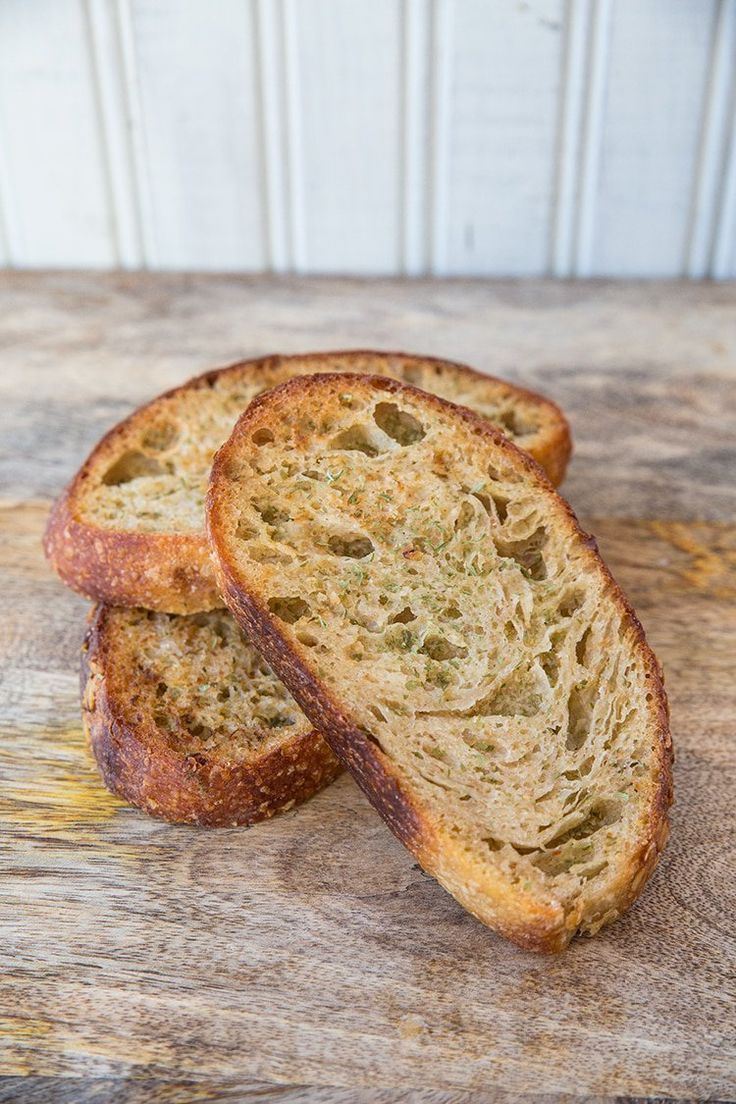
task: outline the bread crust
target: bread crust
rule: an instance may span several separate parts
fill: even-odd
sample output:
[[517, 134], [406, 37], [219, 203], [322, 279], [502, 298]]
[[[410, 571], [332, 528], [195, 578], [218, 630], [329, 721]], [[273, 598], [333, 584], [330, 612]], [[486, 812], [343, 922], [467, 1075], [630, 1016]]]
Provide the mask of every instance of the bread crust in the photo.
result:
[[240, 361], [220, 369], [211, 370], [153, 399], [111, 429], [100, 441], [52, 508], [42, 544], [48, 561], [66, 585], [94, 601], [181, 614], [211, 610], [224, 605], [215, 581], [204, 531], [188, 533], [114, 529], [95, 525], [84, 519], [82, 508], [85, 493], [123, 452], [132, 433], [160, 410], [162, 404], [187, 391], [209, 389], [231, 377], [267, 375], [301, 365], [316, 372], [333, 364], [356, 364], [367, 358], [380, 358], [384, 363], [401, 365], [403, 371], [420, 364], [440, 373], [451, 373], [460, 380], [487, 385], [537, 408], [542, 423], [534, 453], [556, 483], [562, 480], [572, 449], [569, 427], [560, 409], [547, 398], [455, 362], [399, 353], [352, 350], [289, 356], [272, 356]]
[[78, 520], [74, 512], [75, 491], [73, 483], [54, 504], [48, 521], [44, 538], [44, 551], [53, 568], [67, 586], [89, 599], [113, 605], [136, 607], [179, 614], [208, 611], [222, 606], [207, 542], [200, 534], [141, 532], [102, 529]]
[[546, 953], [561, 951], [577, 932], [591, 934], [626, 910], [639, 895], [669, 836], [668, 810], [673, 798], [672, 779], [673, 754], [663, 673], [633, 609], [599, 555], [595, 539], [583, 532], [571, 507], [557, 493], [541, 467], [476, 413], [402, 383], [379, 377], [353, 377], [351, 390], [361, 385], [394, 394], [409, 393], [431, 407], [456, 414], [482, 442], [484, 438], [503, 449], [553, 496], [564, 509], [564, 523], [583, 547], [591, 565], [603, 576], [606, 588], [631, 629], [634, 647], [643, 657], [651, 700], [658, 765], [655, 788], [651, 792], [646, 828], [618, 878], [593, 917], [563, 913], [562, 908], [547, 908], [518, 889], [511, 895], [415, 804], [390, 760], [367, 735], [341, 701], [336, 700], [285, 636], [276, 617], [267, 609], [256, 590], [247, 588], [224, 542], [222, 489], [240, 441], [257, 426], [278, 424], [278, 405], [322, 390], [320, 410], [327, 399], [326, 389], [338, 376], [297, 377], [253, 401], [214, 460], [207, 500], [207, 522], [220, 589], [232, 613], [311, 719], [317, 719], [328, 742], [397, 837], [428, 872], [436, 877], [473, 915], [525, 949]]
[[80, 679], [83, 724], [106, 786], [115, 794], [149, 814], [174, 823], [213, 827], [252, 825], [307, 800], [338, 776], [342, 767], [319, 733], [307, 725], [249, 761], [226, 760], [205, 753], [185, 754], [176, 751], [161, 736], [151, 715], [137, 716], [134, 721], [127, 706], [130, 684], [120, 687], [115, 673], [113, 608], [100, 604], [90, 615], [88, 630], [82, 647]]

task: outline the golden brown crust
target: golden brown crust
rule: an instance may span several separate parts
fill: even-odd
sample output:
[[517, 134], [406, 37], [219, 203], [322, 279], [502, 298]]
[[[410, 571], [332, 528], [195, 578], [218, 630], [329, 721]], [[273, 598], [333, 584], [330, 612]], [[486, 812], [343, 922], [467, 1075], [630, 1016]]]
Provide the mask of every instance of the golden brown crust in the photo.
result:
[[162, 403], [191, 390], [207, 390], [231, 377], [236, 380], [245, 374], [262, 375], [268, 387], [268, 378], [291, 368], [319, 371], [332, 365], [351, 366], [377, 357], [389, 369], [406, 372], [420, 366], [474, 386], [480, 384], [501, 395], [537, 409], [540, 429], [528, 447], [556, 483], [562, 480], [572, 449], [569, 427], [559, 407], [542, 396], [454, 362], [399, 353], [352, 350], [289, 356], [270, 356], [237, 363], [205, 373], [153, 399], [110, 430], [97, 445], [51, 510], [44, 538], [44, 549], [51, 566], [68, 586], [93, 600], [174, 613], [193, 613], [223, 606], [216, 585], [204, 532], [186, 533], [104, 528], [84, 519], [82, 506], [86, 492], [123, 450], [134, 427], [155, 414]]
[[592, 933], [624, 911], [638, 897], [668, 837], [668, 809], [672, 800], [672, 746], [662, 671], [647, 642], [640, 621], [599, 555], [595, 540], [583, 532], [571, 507], [560, 498], [541, 467], [482, 418], [469, 410], [390, 379], [378, 377], [355, 377], [351, 384], [397, 393], [407, 392], [444, 412], [453, 411], [482, 443], [483, 438], [507, 451], [517, 464], [555, 496], [565, 513], [565, 524], [584, 547], [591, 563], [605, 579], [606, 587], [633, 632], [634, 644], [644, 659], [656, 716], [654, 736], [659, 754], [658, 782], [650, 804], [647, 830], [619, 878], [609, 908], [590, 920], [527, 900], [520, 906], [518, 894], [513, 900], [484, 879], [472, 861], [446, 833], [441, 834], [402, 785], [392, 763], [350, 714], [345, 704], [336, 700], [288, 641], [277, 618], [266, 607], [255, 589], [249, 590], [224, 542], [223, 490], [240, 442], [253, 431], [254, 424], [267, 425], [272, 412], [276, 425], [280, 400], [295, 403], [301, 395], [322, 391], [320, 410], [326, 399], [326, 389], [339, 377], [325, 375], [296, 378], [255, 399], [239, 420], [231, 436], [215, 457], [207, 499], [207, 523], [221, 591], [232, 613], [297, 700], [308, 717], [318, 720], [326, 739], [390, 827], [429, 873], [433, 874], [476, 917], [522, 947], [544, 953], [561, 951], [578, 932]]
[[151, 815], [173, 822], [212, 827], [251, 825], [302, 803], [336, 778], [341, 766], [319, 733], [303, 723], [298, 733], [290, 735], [250, 760], [228, 760], [205, 753], [185, 754], [174, 749], [163, 739], [150, 715], [131, 717], [127, 683], [121, 688], [116, 671], [111, 607], [100, 605], [93, 611], [81, 655], [81, 690], [83, 722], [106, 787], [116, 794]]
[[73, 511], [73, 485], [54, 503], [44, 535], [44, 551], [51, 565], [67, 586], [92, 600], [130, 607], [137, 606], [171, 613], [186, 614], [214, 609], [222, 606], [206, 541], [198, 534], [156, 533], [101, 529], [77, 520]]

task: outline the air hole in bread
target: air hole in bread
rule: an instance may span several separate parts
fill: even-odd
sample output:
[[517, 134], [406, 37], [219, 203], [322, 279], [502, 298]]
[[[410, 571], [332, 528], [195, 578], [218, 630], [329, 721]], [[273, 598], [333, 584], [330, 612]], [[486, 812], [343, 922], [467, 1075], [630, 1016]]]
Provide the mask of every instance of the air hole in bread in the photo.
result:
[[359, 731], [364, 737], [366, 739], [376, 747], [383, 752], [383, 748], [379, 740], [374, 733], [364, 726], [357, 726]]
[[509, 464], [503, 462], [499, 465], [491, 463], [487, 466], [486, 470], [490, 479], [494, 482], [499, 483], [518, 483], [524, 478], [521, 473]]
[[268, 599], [268, 607], [271, 612], [281, 620], [289, 624], [294, 624], [303, 617], [309, 611], [309, 607], [308, 603], [298, 596], [279, 596]]
[[494, 415], [494, 421], [500, 426], [513, 436], [523, 436], [534, 431], [534, 427], [528, 422], [523, 420], [519, 415], [518, 411], [511, 409]]
[[469, 502], [465, 500], [461, 504], [460, 508], [454, 524], [454, 530], [457, 532], [467, 527], [475, 519], [475, 513]]
[[108, 486], [115, 486], [128, 483], [137, 478], [166, 474], [168, 469], [156, 459], [148, 456], [139, 451], [132, 450], [125, 453], [112, 464], [103, 477], [103, 483]]
[[451, 605], [444, 608], [439, 615], [441, 620], [456, 620], [462, 617], [462, 614], [456, 605]]
[[406, 624], [416, 620], [416, 615], [411, 608], [407, 606], [393, 616], [389, 618], [389, 624]]
[[542, 654], [538, 657], [540, 665], [549, 683], [550, 687], [554, 687], [557, 683], [560, 669], [559, 661], [558, 657], [554, 651], [549, 651]]
[[246, 540], [252, 540], [258, 535], [256, 530], [246, 519], [241, 517], [236, 525], [235, 534], [239, 539]]
[[518, 541], [498, 542], [498, 551], [501, 556], [515, 560], [526, 577], [539, 581], [547, 579], [547, 567], [543, 555], [543, 550], [547, 542], [547, 532], [544, 527], [540, 527], [529, 537]]
[[296, 631], [296, 639], [306, 647], [315, 647], [318, 643], [317, 638], [310, 632], [303, 630]]
[[569, 871], [570, 867], [585, 858], [589, 849], [557, 849], [551, 852], [543, 852], [530, 860], [536, 868], [549, 877], [555, 877]]
[[172, 448], [178, 440], [180, 436], [180, 429], [172, 422], [162, 422], [149, 428], [144, 435], [141, 442], [143, 448], [158, 452], [162, 452]]
[[592, 706], [582, 692], [582, 688], [577, 686], [572, 689], [568, 701], [568, 730], [566, 744], [567, 750], [579, 750], [587, 740], [590, 734], [590, 727], [592, 715]]
[[189, 728], [189, 732], [191, 736], [207, 739], [212, 735], [212, 728], [201, 723], [196, 723]]
[[336, 450], [361, 452], [370, 457], [376, 457], [383, 449], [383, 443], [378, 434], [371, 431], [370, 427], [364, 425], [356, 424], [344, 430], [330, 441], [330, 448]]
[[493, 837], [486, 837], [483, 841], [488, 847], [491, 852], [498, 852], [505, 846], [504, 841], [502, 841]]
[[293, 563], [293, 557], [277, 547], [263, 543], [254, 543], [248, 546], [248, 553], [251, 559], [258, 563], [287, 565]]
[[377, 706], [373, 705], [369, 705], [368, 708], [374, 717], [378, 720], [385, 723], [387, 719], [385, 715]]
[[590, 756], [576, 768], [565, 771], [561, 777], [569, 781], [578, 781], [590, 773], [595, 760], [593, 756]]
[[328, 548], [333, 555], [344, 558], [361, 559], [371, 554], [374, 550], [374, 545], [370, 539], [359, 534], [351, 534], [343, 535], [333, 534], [328, 541]]
[[252, 504], [263, 520], [267, 525], [276, 526], [281, 524], [290, 520], [290, 516], [288, 512], [274, 503], [266, 502], [257, 503], [253, 500]]
[[588, 810], [575, 824], [548, 840], [545, 846], [549, 849], [557, 849], [573, 841], [578, 842], [587, 839], [602, 828], [607, 827], [615, 823], [622, 817], [622, 807], [619, 801], [607, 798], [603, 798], [593, 803]]
[[509, 841], [508, 846], [520, 856], [524, 857], [527, 856], [537, 854], [539, 850], [539, 848], [535, 846], [529, 846], [516, 843]]
[[283, 714], [278, 714], [265, 719], [265, 723], [267, 727], [275, 729], [292, 726], [296, 723], [295, 718], [291, 716]]
[[491, 499], [489, 495], [479, 492], [472, 492], [472, 496], [480, 503], [486, 513], [489, 515], [491, 514]]
[[590, 627], [587, 627], [577, 643], [575, 648], [577, 661], [580, 665], [584, 665], [585, 661], [587, 643], [590, 639], [591, 631]]
[[258, 446], [261, 446], [272, 443], [275, 439], [272, 431], [266, 428], [262, 428], [255, 431], [252, 436], [253, 443]]
[[167, 688], [166, 683], [160, 681], [157, 685], [156, 690], [156, 694], [157, 698], [161, 698], [165, 695]]
[[420, 422], [411, 414], [402, 410], [394, 403], [383, 402], [377, 405], [374, 412], [374, 420], [380, 429], [400, 445], [405, 447], [413, 444], [423, 439], [426, 432]]
[[437, 661], [445, 661], [456, 658], [466, 658], [468, 654], [468, 649], [462, 646], [454, 644], [442, 636], [433, 634], [426, 637], [420, 651], [431, 659]]
[[560, 616], [567, 618], [572, 616], [576, 612], [583, 607], [585, 599], [585, 592], [578, 590], [573, 590], [564, 595], [558, 607]]
[[490, 497], [494, 504], [499, 521], [502, 525], [506, 521], [508, 514], [508, 504], [509, 500], [496, 495]]
[[602, 860], [578, 872], [580, 877], [584, 880], [588, 881], [596, 877], [602, 873], [608, 868], [609, 864], [607, 860]]

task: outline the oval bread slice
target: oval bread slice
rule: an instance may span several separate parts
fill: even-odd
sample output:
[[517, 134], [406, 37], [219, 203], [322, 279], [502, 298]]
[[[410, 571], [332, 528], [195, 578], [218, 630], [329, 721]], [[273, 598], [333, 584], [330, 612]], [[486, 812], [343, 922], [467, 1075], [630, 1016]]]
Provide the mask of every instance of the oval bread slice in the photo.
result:
[[148, 813], [173, 822], [212, 826], [250, 825], [302, 802], [335, 778], [340, 770], [337, 759], [251, 644], [246, 641], [226, 609], [185, 616], [100, 605], [93, 613], [82, 653], [82, 707], [84, 724], [104, 780], [110, 790]]
[[671, 744], [661, 671], [636, 616], [572, 512], [535, 462], [474, 413], [389, 379], [321, 375], [292, 381], [254, 401], [216, 457], [208, 495], [208, 525], [223, 594], [235, 616], [408, 849], [476, 917], [526, 948], [558, 951], [578, 932], [590, 934], [620, 914], [637, 897], [667, 838], [667, 811], [671, 798]]
[[557, 406], [542, 397], [453, 362], [389, 353], [356, 351], [261, 358], [207, 373], [150, 402], [115, 427], [98, 444], [52, 510], [45, 537], [46, 556], [65, 583], [93, 600], [180, 613], [196, 612], [223, 606], [216, 587], [204, 533], [204, 496], [213, 455], [231, 431], [237, 418], [256, 395], [290, 378], [321, 371], [351, 371], [398, 377], [475, 409], [500, 427], [544, 465], [555, 483], [562, 479], [571, 448], [568, 426]]

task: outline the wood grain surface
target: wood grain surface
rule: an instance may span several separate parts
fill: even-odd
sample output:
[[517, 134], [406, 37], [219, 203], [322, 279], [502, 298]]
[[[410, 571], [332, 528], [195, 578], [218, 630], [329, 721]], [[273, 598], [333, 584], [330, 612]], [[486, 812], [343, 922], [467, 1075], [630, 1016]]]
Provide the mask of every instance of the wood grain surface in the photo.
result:
[[[492, 1104], [515, 1100], [646, 1098], [733, 1100], [736, 1095], [736, 737], [736, 525], [736, 288], [729, 286], [357, 281], [55, 275], [0, 278], [0, 583], [4, 607], [0, 646], [0, 1101], [346, 1101]], [[126, 807], [102, 788], [80, 731], [77, 676], [86, 605], [57, 582], [44, 565], [39, 541], [48, 505], [102, 431], [139, 401], [197, 371], [245, 355], [360, 345], [448, 355], [548, 392], [570, 415], [577, 448], [565, 490], [632, 600], [666, 671], [677, 759], [672, 841], [640, 902], [622, 921], [555, 959], [518, 951], [478, 924], [416, 866], [346, 777], [298, 810], [249, 830], [208, 831], [166, 826]]]

